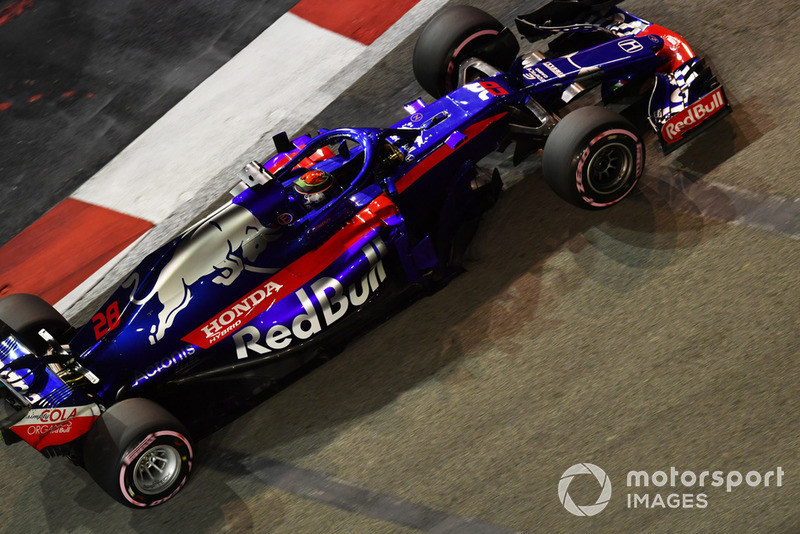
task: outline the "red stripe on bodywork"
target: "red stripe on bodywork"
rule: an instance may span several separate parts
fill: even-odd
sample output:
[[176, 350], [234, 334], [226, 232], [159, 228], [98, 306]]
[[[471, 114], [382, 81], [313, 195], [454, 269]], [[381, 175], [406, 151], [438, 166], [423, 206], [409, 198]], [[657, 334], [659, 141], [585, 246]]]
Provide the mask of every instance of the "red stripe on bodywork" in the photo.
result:
[[181, 339], [205, 350], [239, 329], [234, 328], [222, 335], [208, 336], [204, 329], [209, 327], [216, 319], [242, 301], [250, 297], [254, 291], [276, 285], [281, 287], [276, 290], [267, 290], [267, 297], [249, 311], [247, 317], [254, 317], [270, 308], [273, 304], [294, 292], [309, 281], [341, 256], [343, 252], [354, 245], [369, 232], [380, 225], [389, 218], [399, 213], [396, 207], [386, 194], [382, 194], [374, 199], [369, 205], [362, 210], [339, 231], [318, 248], [302, 256], [267, 280], [264, 285], [249, 292], [223, 309], [186, 336]]
[[150, 222], [70, 198], [66, 198], [0, 249], [0, 296], [12, 293], [33, 293], [53, 304], [65, 296], [98, 269], [104, 265], [145, 232], [153, 226]]
[[[442, 145], [422, 160], [404, 176], [395, 183], [397, 190], [400, 194], [407, 189], [423, 175], [458, 149], [454, 149], [443, 143]], [[488, 128], [492, 124], [496, 122], [508, 114], [506, 111], [483, 120], [468, 127], [462, 132], [466, 137], [459, 146], [463, 146], [464, 142], [471, 140]]]
[[419, 2], [419, 0], [395, 0], [391, 2], [376, 2], [372, 0], [341, 0], [334, 2], [327, 0], [300, 0], [290, 11], [314, 24], [367, 45], [371, 44], [387, 30], [409, 10]]

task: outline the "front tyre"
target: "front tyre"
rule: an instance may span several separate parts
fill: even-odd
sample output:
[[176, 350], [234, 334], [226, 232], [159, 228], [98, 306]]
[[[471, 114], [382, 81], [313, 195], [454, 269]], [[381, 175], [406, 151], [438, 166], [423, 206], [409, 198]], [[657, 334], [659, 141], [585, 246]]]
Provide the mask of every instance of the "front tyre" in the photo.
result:
[[412, 66], [415, 77], [424, 90], [435, 98], [440, 98], [458, 88], [459, 67], [462, 62], [471, 57], [480, 59], [500, 70], [506, 70], [516, 57], [520, 47], [513, 35], [497, 20], [486, 12], [472, 6], [456, 5], [445, 9], [431, 19], [421, 32], [414, 49]]
[[585, 209], [601, 209], [617, 203], [631, 192], [643, 173], [645, 158], [644, 144], [635, 127], [621, 115], [601, 107], [590, 106], [577, 109], [569, 114], [557, 124], [546, 141], [543, 154], [542, 165], [544, 178], [555, 192], [570, 203]]
[[87, 435], [84, 445], [84, 459], [86, 468], [98, 485], [114, 498], [125, 505], [136, 508], [150, 507], [160, 504], [173, 497], [184, 485], [192, 468], [193, 456], [193, 445], [188, 433], [181, 423], [167, 411], [148, 399], [135, 398], [122, 401], [110, 407], [95, 423]]

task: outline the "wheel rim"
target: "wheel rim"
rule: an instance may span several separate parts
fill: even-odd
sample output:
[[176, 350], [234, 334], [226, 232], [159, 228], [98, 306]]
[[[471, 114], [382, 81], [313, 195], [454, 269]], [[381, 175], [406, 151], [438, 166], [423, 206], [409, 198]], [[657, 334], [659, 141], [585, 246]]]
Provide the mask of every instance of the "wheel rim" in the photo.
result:
[[600, 148], [591, 158], [587, 166], [587, 177], [589, 185], [594, 191], [603, 194], [611, 194], [624, 187], [631, 172], [633, 163], [633, 155], [629, 147], [621, 143], [611, 143]]
[[141, 456], [135, 465], [133, 481], [138, 490], [147, 495], [154, 495], [163, 492], [173, 484], [180, 474], [181, 462], [180, 454], [174, 447], [167, 445], [159, 445], [150, 449]]

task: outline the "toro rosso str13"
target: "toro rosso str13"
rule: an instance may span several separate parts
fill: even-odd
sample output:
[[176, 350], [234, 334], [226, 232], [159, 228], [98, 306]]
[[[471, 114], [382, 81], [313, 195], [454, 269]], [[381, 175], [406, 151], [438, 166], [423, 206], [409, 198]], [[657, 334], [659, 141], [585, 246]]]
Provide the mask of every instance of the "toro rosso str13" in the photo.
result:
[[589, 210], [610, 206], [627, 197], [644, 170], [644, 144], [638, 131], [625, 117], [595, 104], [564, 113], [568, 103], [596, 88], [605, 104], [633, 96], [644, 98], [647, 118], [666, 149], [684, 140], [729, 109], [720, 85], [679, 35], [619, 10], [614, 3], [556, 1], [517, 19], [518, 32], [534, 42], [552, 34], [547, 53], [520, 53], [516, 37], [488, 14], [464, 5], [444, 10], [424, 28], [416, 47], [412, 64], [419, 83], [438, 100], [426, 105], [421, 99], [406, 105], [408, 115], [390, 128], [338, 128], [291, 140], [284, 134], [275, 137], [277, 156], [247, 165], [231, 200], [146, 258], [130, 273], [86, 325], [76, 329], [40, 298], [19, 293], [0, 300], [0, 429], [5, 442], [24, 441], [47, 456], [64, 455], [83, 465], [102, 488], [120, 502], [133, 507], [155, 506], [175, 495], [185, 483], [194, 462], [194, 445], [188, 429], [218, 406], [251, 396], [340, 348], [348, 339], [424, 293], [439, 287], [459, 271], [459, 259], [481, 213], [490, 205], [501, 186], [499, 174], [476, 167], [481, 158], [516, 141], [515, 161], [543, 147], [543, 175], [556, 192], [566, 200]]

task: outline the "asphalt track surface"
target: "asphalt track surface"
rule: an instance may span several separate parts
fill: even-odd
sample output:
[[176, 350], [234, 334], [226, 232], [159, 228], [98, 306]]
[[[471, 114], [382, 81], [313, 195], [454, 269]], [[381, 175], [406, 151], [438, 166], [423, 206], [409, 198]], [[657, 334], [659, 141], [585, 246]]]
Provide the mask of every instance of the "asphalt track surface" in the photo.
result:
[[[648, 166], [639, 194], [611, 210], [586, 213], [562, 203], [542, 184], [537, 161], [513, 169], [500, 154], [494, 162], [512, 186], [487, 215], [470, 251], [467, 272], [442, 291], [419, 302], [349, 346], [344, 353], [200, 443], [200, 460], [191, 482], [174, 501], [148, 512], [134, 512], [110, 502], [83, 471], [19, 445], [2, 450], [0, 526], [4, 531], [117, 532], [799, 532], [800, 444], [799, 436], [800, 314], [797, 142], [800, 119], [800, 63], [796, 56], [800, 10], [781, 2], [680, 2], [625, 2], [626, 9], [681, 33], [712, 63], [734, 105], [734, 113], [690, 145], [664, 158], [650, 142]], [[390, 124], [403, 115], [400, 104], [422, 94], [410, 75], [412, 35], [307, 126]], [[630, 470], [668, 471], [783, 472], [782, 485], [725, 487], [627, 488], [626, 475]], [[574, 517], [559, 504], [558, 483], [567, 468], [586, 461], [605, 469], [614, 490], [607, 508], [594, 517]], [[629, 495], [661, 496], [705, 493], [706, 508], [630, 508]], [[592, 504], [600, 493], [597, 481], [583, 474], [572, 481], [568, 493], [577, 504]], [[508, 22], [515, 6], [508, 2], [474, 2]]]
[[296, 3], [291, 0], [264, 2], [237, 0], [224, 5], [207, 0], [174, 2], [114, 1], [73, 1], [7, 0], [0, 3], [0, 145], [1, 204], [0, 209], [0, 246], [76, 189], [136, 137]]

